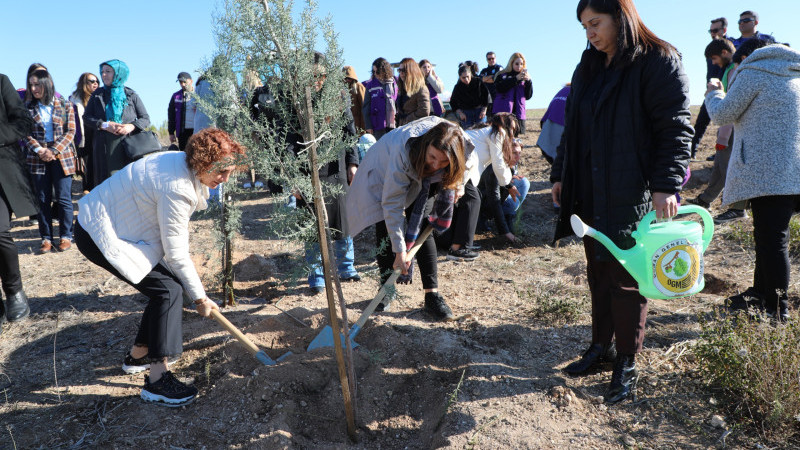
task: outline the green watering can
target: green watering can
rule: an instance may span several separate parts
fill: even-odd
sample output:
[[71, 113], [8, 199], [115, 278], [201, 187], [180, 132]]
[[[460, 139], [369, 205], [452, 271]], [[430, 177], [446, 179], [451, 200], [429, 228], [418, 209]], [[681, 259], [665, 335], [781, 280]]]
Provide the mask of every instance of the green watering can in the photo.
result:
[[605, 246], [638, 283], [640, 294], [647, 298], [668, 299], [689, 296], [700, 292], [704, 287], [704, 267], [703, 254], [712, 239], [714, 229], [712, 217], [706, 209], [695, 205], [687, 205], [678, 207], [678, 214], [697, 213], [703, 218], [703, 228], [696, 221], [674, 221], [656, 222], [656, 212], [652, 211], [645, 215], [632, 235], [636, 242], [632, 248], [625, 250], [618, 248], [607, 236], [584, 223], [578, 216], [573, 214], [570, 221], [574, 232], [579, 237], [589, 235]]

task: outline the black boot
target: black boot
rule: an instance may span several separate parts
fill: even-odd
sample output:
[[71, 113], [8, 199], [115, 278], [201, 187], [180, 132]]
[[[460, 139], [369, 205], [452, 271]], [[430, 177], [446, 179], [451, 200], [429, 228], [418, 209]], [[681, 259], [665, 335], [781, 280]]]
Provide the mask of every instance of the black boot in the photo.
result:
[[20, 291], [12, 295], [7, 295], [6, 316], [9, 322], [13, 322], [21, 320], [29, 316], [30, 311], [26, 295], [25, 295], [24, 291]]
[[619, 354], [614, 365], [611, 381], [608, 389], [604, 396], [605, 402], [610, 404], [614, 404], [634, 395], [636, 384], [638, 380], [638, 372], [635, 366], [635, 354]]
[[7, 322], [6, 316], [5, 301], [1, 299], [0, 300], [0, 331], [2, 330], [1, 326]]
[[563, 369], [565, 373], [573, 376], [582, 375], [588, 373], [598, 364], [602, 362], [610, 362], [615, 360], [617, 355], [615, 344], [613, 342], [607, 345], [599, 344], [591, 344], [589, 348], [585, 351], [580, 359], [570, 364]]

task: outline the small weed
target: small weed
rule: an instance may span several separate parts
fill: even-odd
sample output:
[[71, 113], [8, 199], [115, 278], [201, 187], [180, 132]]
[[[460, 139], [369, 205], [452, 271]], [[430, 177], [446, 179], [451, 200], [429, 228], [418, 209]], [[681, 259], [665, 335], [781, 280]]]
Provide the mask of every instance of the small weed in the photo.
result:
[[[754, 247], [754, 239], [752, 231], [752, 226], [747, 223], [740, 223], [735, 223], [725, 232], [722, 235], [725, 239], [733, 241], [745, 247]], [[795, 216], [790, 220], [789, 227], [789, 243], [788, 241], [789, 252], [793, 255], [800, 255], [800, 219]]]
[[729, 316], [712, 321], [701, 318], [701, 338], [695, 349], [704, 379], [714, 388], [721, 391], [724, 406], [732, 417], [754, 426], [768, 438], [784, 440], [790, 439], [800, 417], [800, 353], [796, 352], [800, 344], [800, 324], [796, 318], [785, 325], [776, 325], [763, 317], [752, 318], [741, 314], [736, 316]]
[[577, 320], [583, 312], [587, 296], [559, 281], [552, 283], [538, 284], [517, 293], [520, 299], [529, 301], [532, 305], [529, 311], [533, 319], [549, 323], [571, 323]]

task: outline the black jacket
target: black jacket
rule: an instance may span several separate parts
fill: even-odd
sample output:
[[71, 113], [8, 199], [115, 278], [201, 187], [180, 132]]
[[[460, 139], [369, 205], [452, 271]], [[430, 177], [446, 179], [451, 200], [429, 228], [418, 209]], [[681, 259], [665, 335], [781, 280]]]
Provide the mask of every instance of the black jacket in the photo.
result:
[[453, 89], [450, 100], [450, 104], [453, 111], [467, 109], [484, 108], [488, 106], [489, 92], [485, 84], [477, 77], [472, 77], [470, 84], [466, 85], [460, 81], [457, 82]]
[[11, 211], [18, 217], [25, 217], [38, 213], [37, 201], [31, 189], [26, 169], [23, 164], [23, 157], [19, 145], [19, 140], [31, 134], [33, 130], [34, 122], [30, 114], [21, 101], [17, 92], [6, 75], [0, 73], [0, 187]]
[[[593, 227], [608, 236], [622, 249], [633, 247], [634, 241], [630, 235], [640, 220], [651, 208], [651, 192], [676, 193], [680, 191], [690, 157], [690, 146], [694, 131], [690, 124], [688, 80], [678, 56], [664, 57], [654, 50], [638, 57], [626, 67], [613, 71], [599, 96], [589, 138], [591, 145], [591, 174], [593, 199]], [[572, 88], [567, 100], [565, 129], [551, 172], [551, 182], [562, 182], [560, 215], [555, 234], [555, 240], [571, 235], [570, 217], [580, 194], [574, 189], [576, 180], [589, 178], [579, 172], [577, 122], [580, 100], [590, 81], [581, 70], [597, 54], [595, 49], [585, 51], [572, 79]]]

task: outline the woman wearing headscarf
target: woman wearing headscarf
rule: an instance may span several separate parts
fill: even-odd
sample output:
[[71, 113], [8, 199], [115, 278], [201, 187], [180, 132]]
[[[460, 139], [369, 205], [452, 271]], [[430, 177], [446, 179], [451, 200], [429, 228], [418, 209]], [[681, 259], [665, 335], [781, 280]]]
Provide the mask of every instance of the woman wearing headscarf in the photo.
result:
[[[653, 209], [660, 220], [677, 214], [677, 197], [687, 169], [693, 132], [690, 122], [688, 81], [676, 48], [656, 36], [642, 21], [632, 0], [579, 0], [577, 18], [585, 30], [588, 44], [573, 75], [571, 91], [567, 98], [565, 130], [551, 172], [553, 201], [561, 208], [555, 239], [571, 235], [570, 216], [575, 214], [588, 224], [609, 237], [620, 248], [629, 249], [636, 243], [631, 234], [644, 215]], [[633, 395], [638, 377], [634, 358], [643, 346], [648, 300], [639, 293], [636, 281], [610, 253], [593, 239], [583, 238], [592, 306], [592, 342], [583, 356], [564, 369], [569, 375], [584, 375], [605, 361], [613, 361], [613, 374], [604, 398], [607, 403], [616, 403]]]
[[84, 128], [88, 127], [95, 131], [92, 159], [94, 163], [93, 172], [93, 185], [97, 185], [130, 162], [120, 144], [125, 136], [143, 131], [150, 125], [149, 116], [139, 96], [131, 89], [125, 86], [130, 71], [125, 63], [117, 59], [104, 62], [100, 66], [101, 76], [104, 86], [93, 93], [84, 115]]

